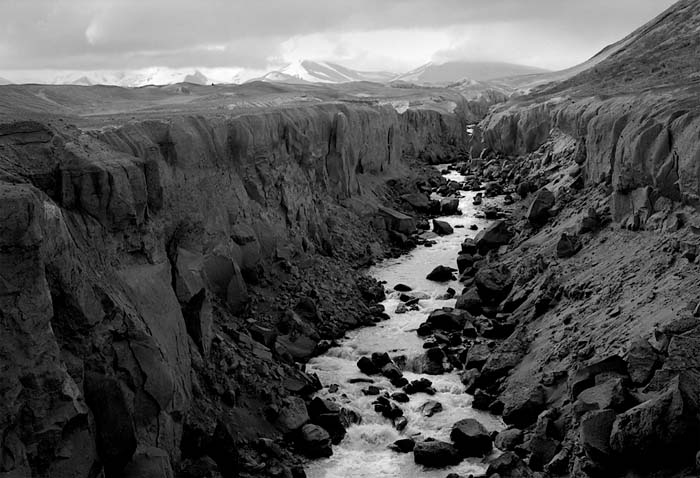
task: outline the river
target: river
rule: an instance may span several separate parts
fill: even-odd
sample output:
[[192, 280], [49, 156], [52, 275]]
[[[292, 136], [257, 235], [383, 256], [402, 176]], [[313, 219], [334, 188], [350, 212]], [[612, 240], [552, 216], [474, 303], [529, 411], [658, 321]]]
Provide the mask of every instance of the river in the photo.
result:
[[[309, 463], [306, 470], [308, 478], [443, 478], [450, 473], [457, 473], [463, 476], [478, 475], [486, 471], [482, 459], [468, 459], [456, 466], [437, 469], [415, 465], [412, 453], [403, 454], [392, 451], [386, 447], [400, 438], [411, 437], [418, 441], [429, 437], [450, 442], [449, 436], [453, 423], [465, 418], [476, 418], [490, 431], [501, 430], [504, 425], [498, 417], [471, 408], [472, 397], [465, 393], [457, 371], [437, 376], [423, 375], [404, 371], [404, 376], [410, 380], [425, 377], [432, 381], [437, 394], [433, 396], [421, 393], [411, 395], [409, 403], [399, 404], [408, 420], [408, 427], [399, 433], [390, 421], [374, 411], [372, 403], [376, 398], [362, 393], [367, 383], [348, 383], [351, 378], [368, 378], [357, 369], [356, 362], [362, 356], [369, 356], [373, 352], [388, 352], [391, 357], [404, 355], [410, 359], [424, 354], [423, 341], [415, 331], [433, 309], [454, 305], [456, 300], [437, 300], [450, 286], [461, 294], [462, 286], [459, 282], [441, 283], [429, 281], [425, 277], [437, 265], [456, 267], [456, 261], [463, 239], [477, 234], [468, 227], [475, 224], [480, 230], [490, 222], [475, 217], [476, 210], [472, 204], [474, 192], [461, 192], [460, 206], [463, 215], [438, 218], [449, 222], [454, 228], [454, 234], [439, 237], [428, 231], [424, 237], [435, 239], [438, 243], [431, 247], [420, 246], [408, 254], [397, 259], [384, 261], [371, 269], [370, 274], [381, 281], [387, 281], [385, 286], [389, 291], [398, 283], [409, 285], [416, 292], [423, 292], [431, 298], [419, 301], [420, 310], [401, 314], [393, 313], [400, 302], [397, 292], [390, 293], [383, 304], [391, 318], [372, 327], [360, 329], [348, 333], [338, 346], [308, 363], [307, 371], [318, 374], [324, 388], [316, 395], [334, 400], [346, 407], [354, 410], [362, 416], [362, 424], [350, 426], [346, 436], [340, 444], [333, 447], [333, 456]], [[419, 409], [428, 399], [442, 403], [443, 411], [426, 418]], [[373, 376], [374, 384], [391, 392], [395, 389], [385, 377]], [[444, 176], [456, 182], [465, 179], [459, 173], [452, 172]], [[338, 391], [330, 394], [328, 386], [338, 384]]]

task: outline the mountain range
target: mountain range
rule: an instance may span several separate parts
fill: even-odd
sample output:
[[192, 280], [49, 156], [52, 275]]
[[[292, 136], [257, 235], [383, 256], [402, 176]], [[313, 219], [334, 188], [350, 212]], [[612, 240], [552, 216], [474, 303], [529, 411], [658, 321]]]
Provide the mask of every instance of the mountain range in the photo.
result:
[[[128, 71], [97, 71], [89, 72], [77, 71], [63, 72], [46, 82], [50, 84], [66, 84], [87, 86], [100, 84], [128, 87], [140, 87], [148, 85], [164, 85], [185, 82], [202, 85], [214, 83], [243, 83], [249, 81], [260, 81], [277, 83], [308, 84], [312, 83], [335, 84], [363, 81], [382, 83], [400, 82], [421, 85], [443, 85], [468, 80], [480, 82], [500, 78], [540, 73], [547, 71], [538, 68], [507, 63], [454, 61], [442, 63], [428, 63], [411, 71], [402, 74], [386, 71], [364, 71], [352, 69], [333, 62], [321, 61], [299, 60], [291, 63], [282, 68], [252, 78], [244, 72], [236, 74], [210, 76], [198, 70], [175, 69], [163, 67], [157, 67]], [[0, 84], [12, 82], [0, 78]]]

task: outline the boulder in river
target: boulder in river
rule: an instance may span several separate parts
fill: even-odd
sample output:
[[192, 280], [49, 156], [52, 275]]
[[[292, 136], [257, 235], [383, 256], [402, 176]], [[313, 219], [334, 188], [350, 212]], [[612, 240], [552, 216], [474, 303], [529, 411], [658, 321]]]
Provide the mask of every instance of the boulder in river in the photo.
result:
[[423, 378], [414, 380], [404, 387], [404, 392], [410, 395], [417, 393], [427, 393], [431, 395], [435, 393], [432, 387], [432, 383], [430, 380]]
[[472, 418], [468, 418], [459, 421], [453, 425], [450, 437], [463, 457], [478, 457], [486, 455], [490, 453], [492, 449], [492, 440], [490, 434], [481, 423]]
[[453, 268], [441, 265], [434, 268], [426, 277], [429, 280], [440, 282], [446, 282], [451, 280], [455, 280], [454, 274], [453, 274], [456, 270]]
[[381, 374], [391, 381], [395, 381], [401, 379], [403, 376], [402, 372], [397, 365], [391, 362], [384, 365], [381, 369]]
[[379, 373], [379, 369], [369, 357], [363, 356], [358, 360], [357, 365], [358, 369], [363, 373], [367, 375], [374, 375]]
[[385, 351], [384, 353], [378, 352], [373, 352], [371, 356], [371, 360], [374, 365], [379, 369], [383, 368], [386, 364], [392, 363], [390, 356]]
[[435, 440], [416, 443], [414, 447], [414, 459], [415, 463], [429, 467], [440, 468], [457, 465], [462, 461], [462, 457], [456, 448], [452, 444], [440, 441]]
[[408, 453], [414, 450], [415, 442], [412, 438], [403, 438], [398, 440], [397, 440], [389, 446], [390, 449], [399, 453]]
[[441, 214], [446, 216], [451, 215], [457, 214], [459, 211], [459, 199], [455, 198], [445, 198], [440, 201], [440, 210]]
[[438, 347], [428, 348], [424, 354], [417, 359], [416, 366], [416, 372], [431, 375], [439, 375], [444, 373], [443, 362], [445, 358], [445, 355], [441, 348]]
[[445, 221], [433, 220], [433, 230], [436, 234], [441, 235], [451, 235], [454, 231], [451, 225]]

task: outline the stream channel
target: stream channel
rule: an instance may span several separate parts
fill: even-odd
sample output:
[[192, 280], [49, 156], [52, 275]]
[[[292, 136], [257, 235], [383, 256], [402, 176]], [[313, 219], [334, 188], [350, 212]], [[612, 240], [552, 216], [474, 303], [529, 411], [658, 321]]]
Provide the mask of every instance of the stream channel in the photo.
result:
[[[444, 478], [452, 472], [462, 476], [479, 475], [485, 471], [484, 459], [465, 459], [460, 465], [443, 468], [426, 468], [414, 463], [413, 453], [402, 454], [389, 449], [388, 445], [401, 438], [412, 437], [418, 442], [428, 437], [449, 442], [452, 425], [464, 418], [476, 418], [489, 432], [503, 429], [504, 425], [498, 417], [471, 408], [472, 396], [465, 393], [457, 370], [440, 375], [422, 375], [411, 371], [411, 362], [425, 352], [423, 339], [417, 335], [416, 330], [432, 310], [444, 307], [453, 307], [456, 299], [439, 300], [450, 286], [460, 294], [463, 286], [458, 282], [440, 283], [427, 280], [426, 275], [437, 265], [455, 266], [463, 239], [477, 235], [469, 226], [476, 224], [480, 230], [491, 222], [475, 217], [476, 210], [472, 203], [475, 193], [460, 191], [460, 215], [441, 217], [455, 228], [453, 234], [441, 237], [427, 231], [424, 236], [438, 242], [431, 247], [420, 246], [401, 258], [383, 261], [368, 272], [379, 281], [386, 281], [387, 299], [383, 302], [390, 319], [373, 326], [349, 332], [339, 345], [308, 363], [307, 371], [318, 374], [324, 387], [316, 396], [333, 400], [361, 415], [362, 423], [349, 427], [343, 442], [333, 447], [333, 456], [310, 462], [306, 469], [308, 478]], [[349, 383], [353, 379], [369, 378], [359, 371], [356, 364], [360, 357], [369, 356], [374, 352], [387, 352], [392, 357], [407, 356], [404, 376], [410, 381], [424, 377], [432, 381], [436, 394], [432, 396], [422, 393], [411, 395], [409, 403], [399, 404], [408, 420], [408, 426], [400, 432], [394, 428], [391, 421], [374, 411], [373, 403], [377, 396], [364, 396], [362, 389], [367, 387], [368, 383]], [[414, 290], [408, 294], [423, 293], [431, 298], [419, 300], [419, 310], [396, 315], [400, 294], [393, 291], [393, 286], [400, 283], [408, 285]], [[436, 400], [442, 404], [443, 410], [427, 418], [419, 409], [427, 400]], [[387, 379], [381, 376], [372, 376], [373, 384], [390, 393], [396, 390]], [[448, 180], [462, 182], [465, 178], [455, 171], [445, 175]], [[328, 387], [337, 383], [337, 391], [330, 393]]]

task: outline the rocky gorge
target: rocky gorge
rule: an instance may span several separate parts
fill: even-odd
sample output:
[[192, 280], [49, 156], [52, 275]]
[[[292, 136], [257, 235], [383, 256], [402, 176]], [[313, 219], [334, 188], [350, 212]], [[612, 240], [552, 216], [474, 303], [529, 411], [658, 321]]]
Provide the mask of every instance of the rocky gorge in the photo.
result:
[[[0, 398], [0, 477], [269, 477], [342, 476], [635, 477], [683, 478], [700, 474], [700, 310], [698, 290], [700, 124], [696, 59], [700, 13], [697, 0], [682, 0], [664, 14], [604, 51], [584, 72], [508, 100], [500, 94], [469, 100], [453, 90], [356, 84], [341, 88], [309, 85], [174, 86], [145, 88], [0, 86]], [[365, 461], [357, 476], [347, 460]]]

